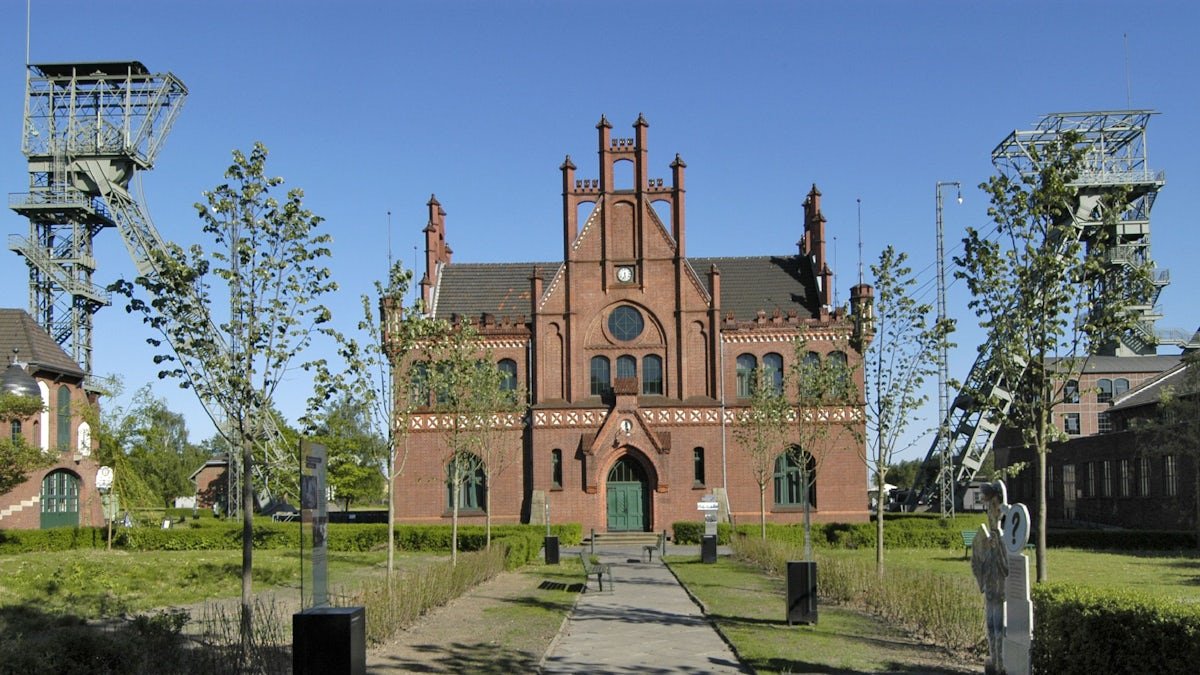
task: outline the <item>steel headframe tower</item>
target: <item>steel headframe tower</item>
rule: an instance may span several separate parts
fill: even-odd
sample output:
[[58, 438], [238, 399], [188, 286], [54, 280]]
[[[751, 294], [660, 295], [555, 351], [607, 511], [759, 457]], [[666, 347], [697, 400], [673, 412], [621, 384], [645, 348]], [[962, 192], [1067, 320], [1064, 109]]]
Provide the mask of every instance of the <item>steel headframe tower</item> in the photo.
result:
[[[1031, 131], [1013, 131], [992, 152], [993, 163], [999, 171], [1015, 177], [1037, 174], [1044, 149], [1070, 131], [1079, 134], [1078, 147], [1084, 151], [1083, 167], [1072, 185], [1077, 188], [1078, 200], [1072, 215], [1076, 234], [1085, 244], [1095, 237], [1104, 223], [1105, 214], [1100, 211], [1103, 195], [1122, 193], [1124, 209], [1118, 216], [1118, 243], [1109, 251], [1108, 264], [1119, 266], [1150, 265], [1150, 211], [1160, 188], [1165, 184], [1164, 173], [1150, 170], [1147, 156], [1146, 127], [1154, 111], [1146, 110], [1057, 113], [1044, 116]], [[942, 425], [950, 433], [944, 442], [939, 434], [919, 470], [908, 504], [913, 509], [937, 489], [942, 456], [948, 450], [953, 457], [953, 480], [961, 487], [972, 481], [993, 447], [995, 435], [1009, 410], [1017, 382], [1006, 382], [992, 365], [1000, 347], [1009, 337], [1001, 331], [990, 334]], [[1160, 340], [1153, 323], [1161, 317], [1154, 305], [1163, 287], [1170, 283], [1167, 270], [1154, 270], [1152, 295], [1141, 305], [1130, 309], [1139, 313], [1138, 326], [1108, 348], [1110, 353], [1125, 355], [1153, 354]], [[1046, 242], [1046, 246], [1065, 246], [1066, 242]], [[991, 405], [980, 407], [974, 401], [992, 401]]]
[[28, 162], [28, 192], [10, 195], [10, 207], [30, 221], [30, 236], [11, 235], [7, 247], [25, 258], [29, 271], [29, 308], [36, 321], [76, 360], [87, 374], [92, 374], [92, 315], [111, 301], [108, 292], [91, 281], [96, 268], [92, 241], [103, 228], [117, 227], [140, 275], [152, 272], [150, 251], [163, 249], [162, 241], [142, 205], [129, 194], [129, 183], [138, 171], [149, 170], [187, 96], [186, 86], [172, 74], [151, 74], [141, 62], [46, 64], [28, 66], [21, 149]]
[[[993, 164], [1001, 171], [1020, 176], [1034, 175], [1040, 168], [1038, 157], [1045, 157], [1044, 147], [1059, 140], [1068, 131], [1080, 135], [1076, 146], [1084, 152], [1083, 166], [1073, 185], [1079, 190], [1079, 203], [1075, 216], [1076, 224], [1081, 227], [1080, 237], [1086, 244], [1098, 232], [1105, 216], [1096, 209], [1103, 194], [1125, 192], [1126, 207], [1119, 215], [1116, 246], [1108, 253], [1108, 264], [1115, 266], [1153, 266], [1150, 250], [1150, 212], [1158, 192], [1165, 184], [1165, 173], [1151, 170], [1148, 161], [1146, 128], [1155, 111], [1147, 110], [1054, 113], [1047, 115], [1031, 130], [1013, 132], [992, 151]], [[1122, 337], [1118, 344], [1108, 346], [1105, 352], [1111, 355], [1153, 355], [1161, 341], [1154, 322], [1163, 317], [1156, 305], [1160, 292], [1171, 281], [1167, 270], [1153, 269], [1153, 291], [1143, 304], [1130, 308], [1139, 315], [1134, 329]]]

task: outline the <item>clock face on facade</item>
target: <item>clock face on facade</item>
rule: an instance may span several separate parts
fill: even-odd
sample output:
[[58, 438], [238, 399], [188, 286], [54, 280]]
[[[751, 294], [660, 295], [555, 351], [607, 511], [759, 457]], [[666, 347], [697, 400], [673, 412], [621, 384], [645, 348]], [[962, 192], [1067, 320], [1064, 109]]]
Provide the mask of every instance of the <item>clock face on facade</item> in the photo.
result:
[[622, 283], [629, 283], [633, 281], [634, 275], [634, 271], [632, 267], [626, 266], [617, 267], [616, 274], [617, 280]]

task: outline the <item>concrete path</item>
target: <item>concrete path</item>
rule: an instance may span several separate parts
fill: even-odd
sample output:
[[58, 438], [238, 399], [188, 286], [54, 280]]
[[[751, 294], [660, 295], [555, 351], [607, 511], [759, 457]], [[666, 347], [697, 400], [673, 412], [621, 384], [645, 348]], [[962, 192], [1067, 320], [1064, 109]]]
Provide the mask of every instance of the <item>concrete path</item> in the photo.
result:
[[[656, 554], [654, 563], [640, 562], [641, 547], [633, 548], [596, 548], [596, 554], [602, 563], [612, 563], [615, 582], [610, 586], [606, 578], [604, 592], [599, 592], [594, 575], [566, 623], [543, 659], [543, 673], [747, 673], [729, 648]], [[698, 547], [682, 547], [679, 551], [699, 554]], [[564, 558], [577, 555], [578, 549], [563, 551]]]

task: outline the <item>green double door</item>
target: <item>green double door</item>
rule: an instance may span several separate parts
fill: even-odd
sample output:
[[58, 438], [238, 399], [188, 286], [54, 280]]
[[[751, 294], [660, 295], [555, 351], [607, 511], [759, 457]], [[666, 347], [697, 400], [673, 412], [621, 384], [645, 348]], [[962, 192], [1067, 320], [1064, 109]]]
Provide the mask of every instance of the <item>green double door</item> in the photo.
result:
[[45, 529], [60, 527], [77, 527], [79, 523], [79, 499], [80, 481], [78, 477], [64, 470], [57, 470], [45, 476], [42, 482], [40, 528]]
[[609, 472], [607, 483], [607, 528], [609, 532], [632, 531], [649, 531], [648, 487], [645, 474], [640, 465], [629, 456], [620, 459]]

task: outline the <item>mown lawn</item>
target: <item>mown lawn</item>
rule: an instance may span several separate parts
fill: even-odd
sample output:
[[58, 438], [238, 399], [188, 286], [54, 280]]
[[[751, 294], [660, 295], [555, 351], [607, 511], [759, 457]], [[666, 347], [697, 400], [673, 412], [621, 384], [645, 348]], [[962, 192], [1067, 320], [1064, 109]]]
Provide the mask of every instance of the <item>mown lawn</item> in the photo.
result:
[[716, 564], [702, 564], [694, 560], [668, 558], [672, 570], [691, 592], [702, 601], [709, 616], [733, 644], [743, 662], [759, 673], [887, 673], [894, 672], [959, 673], [972, 672], [969, 665], [942, 650], [918, 644], [884, 622], [856, 611], [825, 605], [819, 606], [819, 621], [814, 625], [788, 626], [785, 620], [785, 582], [730, 558], [721, 557]]
[[[1193, 552], [1098, 552], [1075, 549], [1050, 548], [1047, 552], [1048, 581], [1068, 583], [1107, 588], [1126, 588], [1165, 598], [1172, 598], [1187, 602], [1200, 602], [1200, 554]], [[961, 548], [956, 550], [900, 549], [885, 551], [885, 569], [902, 568], [961, 575], [970, 578], [970, 565]], [[874, 550], [818, 550], [818, 556], [859, 558], [874, 561]], [[1031, 579], [1036, 578], [1035, 562], [1031, 551], [1028, 555]]]
[[[241, 580], [241, 552], [232, 550], [128, 552], [80, 549], [66, 552], [30, 553], [0, 556], [0, 607], [30, 603], [46, 613], [69, 613], [84, 619], [239, 596]], [[300, 590], [300, 560], [296, 551], [255, 551], [253, 576], [255, 592], [278, 588]], [[330, 553], [330, 586], [333, 591], [353, 586], [362, 576], [383, 573], [385, 552]], [[434, 557], [427, 554], [402, 554], [397, 557], [398, 566], [412, 565]]]

